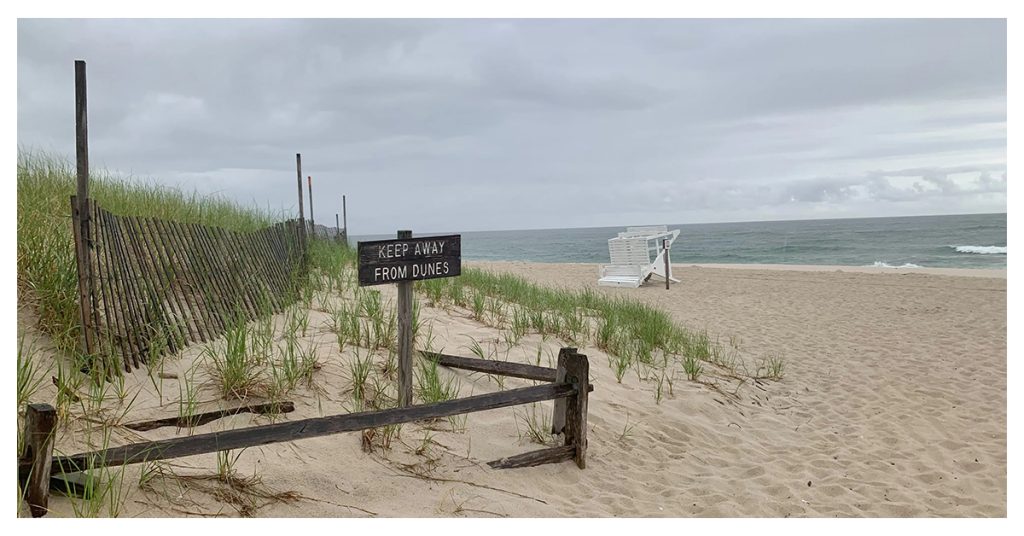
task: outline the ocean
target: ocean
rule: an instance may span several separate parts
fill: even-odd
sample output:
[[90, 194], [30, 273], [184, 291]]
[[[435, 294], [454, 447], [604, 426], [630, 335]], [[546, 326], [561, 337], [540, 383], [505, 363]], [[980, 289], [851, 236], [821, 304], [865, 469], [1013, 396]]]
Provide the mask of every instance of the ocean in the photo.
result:
[[[681, 233], [671, 249], [672, 264], [774, 264], [1005, 269], [1007, 258], [1007, 214], [990, 214], [726, 223], [668, 225], [669, 229], [680, 229]], [[462, 252], [464, 260], [512, 260], [538, 262], [609, 263], [607, 239], [626, 229], [621, 227], [462, 232]], [[352, 241], [391, 238], [395, 235], [352, 236]]]

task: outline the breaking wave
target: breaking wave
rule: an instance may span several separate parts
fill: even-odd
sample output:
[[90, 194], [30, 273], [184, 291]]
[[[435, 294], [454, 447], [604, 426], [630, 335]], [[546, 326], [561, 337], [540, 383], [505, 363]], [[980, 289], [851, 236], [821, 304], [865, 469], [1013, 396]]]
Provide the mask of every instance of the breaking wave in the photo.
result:
[[882, 261], [876, 261], [871, 265], [867, 265], [872, 267], [889, 268], [920, 268], [922, 266], [911, 263], [904, 263], [903, 265], [895, 266]]
[[971, 245], [957, 246], [950, 245], [957, 253], [979, 254], [994, 255], [1007, 255], [1007, 246], [975, 246]]

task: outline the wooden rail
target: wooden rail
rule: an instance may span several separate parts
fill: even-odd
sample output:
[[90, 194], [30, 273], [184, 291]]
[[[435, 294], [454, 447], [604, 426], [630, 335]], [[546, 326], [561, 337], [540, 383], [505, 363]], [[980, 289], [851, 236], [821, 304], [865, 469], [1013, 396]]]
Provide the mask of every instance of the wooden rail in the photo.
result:
[[461, 357], [433, 352], [420, 351], [421, 355], [428, 359], [436, 361], [439, 365], [473, 371], [540, 381], [552, 382], [556, 381], [557, 370], [552, 368], [510, 362]]
[[[106, 466], [120, 466], [311, 438], [384, 426], [439, 418], [549, 400], [567, 400], [564, 406], [564, 446], [506, 458], [490, 463], [495, 468], [524, 467], [573, 459], [580, 468], [584, 468], [587, 445], [588, 365], [586, 356], [576, 353], [574, 349], [562, 349], [559, 363], [566, 370], [556, 372], [564, 381], [478, 395], [431, 404], [313, 418], [281, 423], [161, 440], [136, 443], [68, 456], [51, 457], [56, 410], [48, 405], [31, 405], [26, 424], [27, 447], [18, 462], [19, 479], [26, 487], [26, 494], [34, 516], [45, 515], [50, 476], [79, 472]], [[461, 365], [485, 368], [483, 364], [458, 361]], [[466, 358], [460, 360], [479, 361]]]

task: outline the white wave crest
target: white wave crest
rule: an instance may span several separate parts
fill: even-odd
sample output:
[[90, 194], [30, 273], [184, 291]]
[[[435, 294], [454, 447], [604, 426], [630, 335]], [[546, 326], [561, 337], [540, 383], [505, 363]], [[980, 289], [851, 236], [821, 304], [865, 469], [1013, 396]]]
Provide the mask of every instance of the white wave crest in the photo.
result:
[[997, 255], [1007, 255], [1007, 246], [981, 246], [965, 245], [963, 246], [950, 246], [960, 253]]
[[921, 266], [911, 263], [905, 263], [899, 266], [894, 266], [882, 261], [876, 261], [871, 265], [867, 266], [882, 268], [921, 268]]

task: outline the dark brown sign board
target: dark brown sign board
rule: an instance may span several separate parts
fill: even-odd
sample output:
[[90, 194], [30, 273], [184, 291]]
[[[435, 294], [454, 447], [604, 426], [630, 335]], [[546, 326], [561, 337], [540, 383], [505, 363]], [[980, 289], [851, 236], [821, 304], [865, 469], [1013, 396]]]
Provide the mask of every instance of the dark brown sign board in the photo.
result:
[[371, 241], [361, 241], [357, 243], [359, 286], [367, 286], [457, 276], [461, 274], [461, 235], [445, 235]]

